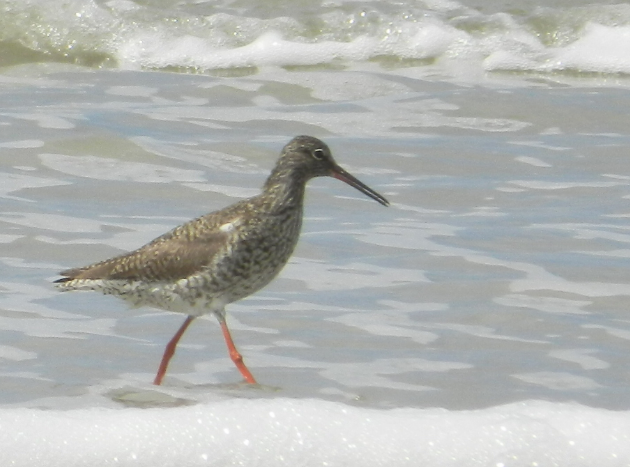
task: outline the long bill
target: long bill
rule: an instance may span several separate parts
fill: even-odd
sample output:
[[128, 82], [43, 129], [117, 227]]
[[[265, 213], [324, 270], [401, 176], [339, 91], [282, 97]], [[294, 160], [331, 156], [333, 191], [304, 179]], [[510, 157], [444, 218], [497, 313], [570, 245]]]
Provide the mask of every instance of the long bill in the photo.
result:
[[352, 175], [340, 167], [336, 165], [331, 172], [331, 176], [346, 183], [351, 186], [378, 202], [384, 206], [389, 206], [389, 202], [386, 198], [375, 191], [369, 187]]

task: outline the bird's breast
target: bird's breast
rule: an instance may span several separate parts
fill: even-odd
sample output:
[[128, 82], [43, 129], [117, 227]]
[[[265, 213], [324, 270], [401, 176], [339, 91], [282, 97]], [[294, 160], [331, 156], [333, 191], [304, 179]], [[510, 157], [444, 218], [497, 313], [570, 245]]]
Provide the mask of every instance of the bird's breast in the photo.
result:
[[301, 225], [301, 215], [286, 215], [275, 218], [271, 216], [255, 225], [248, 225], [241, 229], [234, 229], [222, 252], [216, 257], [214, 262], [204, 272], [214, 289], [227, 296], [230, 302], [237, 300], [253, 293], [265, 286], [274, 279], [288, 261], [297, 243]]

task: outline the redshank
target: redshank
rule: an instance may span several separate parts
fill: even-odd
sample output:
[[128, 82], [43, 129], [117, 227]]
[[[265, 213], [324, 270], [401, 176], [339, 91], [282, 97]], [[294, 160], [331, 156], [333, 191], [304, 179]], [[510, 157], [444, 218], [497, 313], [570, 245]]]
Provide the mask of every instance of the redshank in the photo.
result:
[[62, 291], [91, 290], [120, 297], [135, 307], [146, 306], [187, 314], [187, 318], [167, 345], [154, 381], [156, 385], [161, 384], [179, 340], [195, 318], [211, 312], [218, 320], [231, 358], [247, 383], [257, 383], [235, 346], [226, 322], [225, 306], [250, 295], [261, 289], [274, 279], [287, 262], [297, 244], [302, 222], [305, 184], [314, 177], [331, 176], [348, 184], [385, 206], [390, 205], [386, 199], [337, 165], [327, 145], [318, 139], [310, 136], [297, 136], [286, 145], [259, 195], [238, 202], [223, 209], [187, 222], [134, 251], [84, 267], [65, 270], [60, 273], [64, 277], [54, 282]]

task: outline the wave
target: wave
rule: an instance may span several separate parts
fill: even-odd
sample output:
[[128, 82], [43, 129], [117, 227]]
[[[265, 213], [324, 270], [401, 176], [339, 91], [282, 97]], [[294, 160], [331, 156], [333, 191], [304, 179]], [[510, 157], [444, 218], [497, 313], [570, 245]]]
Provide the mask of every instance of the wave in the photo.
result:
[[244, 5], [228, 2], [190, 2], [162, 3], [162, 7], [134, 3], [127, 0], [98, 1], [66, 0], [4, 0], [0, 4], [0, 66], [46, 61], [74, 63], [85, 66], [206, 72], [211, 70], [255, 68], [269, 66], [345, 66], [352, 63], [373, 62], [384, 67], [424, 67], [438, 70], [456, 68], [492, 72], [593, 74], [630, 74], [630, 5], [601, 5], [560, 8], [539, 7], [530, 12], [504, 12], [484, 13], [452, 1], [393, 3], [378, 1], [359, 3], [347, 1], [322, 6], [288, 0]]

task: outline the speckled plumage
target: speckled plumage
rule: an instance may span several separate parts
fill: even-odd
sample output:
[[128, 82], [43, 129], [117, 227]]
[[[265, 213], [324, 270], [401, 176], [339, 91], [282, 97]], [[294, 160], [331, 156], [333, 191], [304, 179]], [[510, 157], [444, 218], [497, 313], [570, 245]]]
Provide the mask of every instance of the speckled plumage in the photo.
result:
[[137, 250], [94, 264], [61, 272], [64, 277], [55, 282], [61, 290], [93, 290], [118, 296], [134, 306], [149, 306], [190, 315], [170, 344], [172, 352], [167, 348], [155, 383], [159, 385], [178, 340], [194, 317], [213, 312], [221, 323], [231, 356], [247, 382], [255, 382], [232, 343], [225, 321], [224, 306], [256, 292], [273, 280], [287, 262], [298, 241], [302, 219], [305, 184], [313, 177], [329, 175], [348, 183], [385, 206], [388, 201], [346, 172], [335, 163], [328, 147], [318, 139], [307, 136], [298, 136], [285, 146], [279, 159], [259, 195], [190, 221], [159, 237]]

